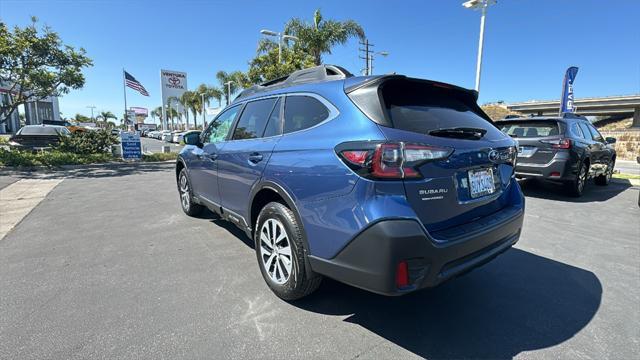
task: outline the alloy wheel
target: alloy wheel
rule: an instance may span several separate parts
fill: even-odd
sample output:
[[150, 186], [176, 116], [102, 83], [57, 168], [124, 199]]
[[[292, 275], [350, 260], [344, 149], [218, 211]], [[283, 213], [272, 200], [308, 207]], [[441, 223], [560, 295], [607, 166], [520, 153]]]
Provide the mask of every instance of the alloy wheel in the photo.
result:
[[180, 177], [179, 186], [181, 201], [182, 206], [185, 210], [189, 209], [190, 201], [189, 187], [186, 175], [182, 174]]
[[581, 168], [578, 178], [578, 191], [581, 192], [582, 192], [586, 181], [586, 169], [584, 164]]
[[263, 225], [260, 231], [260, 256], [266, 272], [271, 280], [275, 283], [280, 285], [286, 283], [290, 276], [292, 271], [292, 258], [290, 242], [283, 224], [279, 220], [271, 218], [267, 220]]

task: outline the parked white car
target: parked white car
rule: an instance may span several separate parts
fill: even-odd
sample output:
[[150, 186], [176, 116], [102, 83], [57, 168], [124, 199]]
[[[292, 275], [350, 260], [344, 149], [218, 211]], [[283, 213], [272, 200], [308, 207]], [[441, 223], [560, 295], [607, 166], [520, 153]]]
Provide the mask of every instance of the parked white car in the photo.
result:
[[160, 136], [160, 140], [167, 142], [171, 142], [173, 137], [173, 135], [171, 131], [169, 130], [163, 130]]

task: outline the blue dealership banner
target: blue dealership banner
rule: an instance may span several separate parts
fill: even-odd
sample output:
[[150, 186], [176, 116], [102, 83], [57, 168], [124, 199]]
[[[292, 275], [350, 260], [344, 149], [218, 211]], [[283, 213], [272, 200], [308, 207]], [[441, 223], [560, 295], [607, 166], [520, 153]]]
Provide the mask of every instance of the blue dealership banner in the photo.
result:
[[141, 144], [139, 134], [135, 133], [122, 132], [120, 136], [121, 138], [122, 158], [125, 160], [140, 160], [142, 156], [141, 149]]
[[571, 113], [575, 112], [574, 101], [573, 84], [575, 80], [578, 71], [578, 67], [572, 66], [567, 69], [563, 82], [562, 94], [560, 106], [560, 114], [567, 113]]

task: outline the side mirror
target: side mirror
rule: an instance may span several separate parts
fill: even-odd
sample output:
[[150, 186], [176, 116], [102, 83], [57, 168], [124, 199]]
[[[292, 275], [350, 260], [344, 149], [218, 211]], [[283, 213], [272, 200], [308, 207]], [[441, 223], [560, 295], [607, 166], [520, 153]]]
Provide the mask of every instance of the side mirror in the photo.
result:
[[605, 140], [607, 144], [615, 144], [616, 142], [616, 138], [610, 137], [606, 137]]
[[200, 132], [193, 132], [185, 135], [184, 134], [183, 140], [186, 145], [189, 145], [200, 146]]

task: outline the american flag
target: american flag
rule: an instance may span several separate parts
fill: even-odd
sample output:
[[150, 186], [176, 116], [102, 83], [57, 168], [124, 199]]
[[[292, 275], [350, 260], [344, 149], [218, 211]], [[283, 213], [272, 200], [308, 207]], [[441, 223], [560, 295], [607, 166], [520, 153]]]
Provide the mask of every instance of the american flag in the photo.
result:
[[137, 81], [134, 77], [127, 72], [126, 71], [124, 72], [125, 76], [125, 80], [126, 86], [131, 88], [137, 91], [141, 94], [145, 96], [149, 96], [149, 94], [141, 83]]

